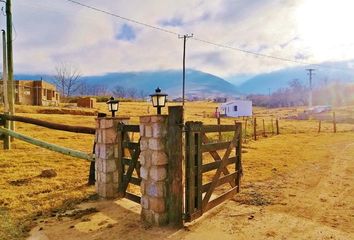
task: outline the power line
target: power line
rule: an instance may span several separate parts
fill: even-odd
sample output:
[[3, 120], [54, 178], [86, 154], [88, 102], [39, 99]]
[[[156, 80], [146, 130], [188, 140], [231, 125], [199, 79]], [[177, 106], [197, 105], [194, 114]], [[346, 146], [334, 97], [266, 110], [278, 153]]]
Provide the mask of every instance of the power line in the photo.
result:
[[248, 54], [251, 54], [260, 57], [264, 57], [282, 61], [290, 62], [299, 64], [310, 65], [315, 65], [307, 62], [290, 59], [264, 54], [242, 49], [226, 45], [222, 44], [216, 43], [198, 38], [194, 38], [194, 40], [201, 42], [219, 47], [228, 49], [241, 52]]
[[[329, 65], [317, 64], [312, 63], [304, 61], [301, 61], [293, 59], [281, 57], [265, 54], [255, 52], [235, 47], [229, 46], [225, 44], [221, 44], [199, 38], [194, 37], [192, 40], [198, 41], [207, 44], [216, 46], [222, 48], [240, 52], [247, 54], [253, 55], [258, 57], [262, 57], [276, 60], [305, 65], [311, 65], [323, 68], [342, 70], [348, 71], [350, 69], [346, 68], [333, 67]], [[149, 24], [136, 20], [116, 14], [96, 7], [79, 2], [75, 0], [65, 0], [72, 3], [89, 9], [121, 19], [132, 23], [150, 28], [156, 30], [173, 35], [178, 35], [176, 36], [184, 35], [161, 27], [159, 27]]]
[[76, 1], [72, 0], [65, 0], [67, 1], [90, 9], [96, 11], [121, 19], [127, 21], [140, 25], [151, 28], [157, 30], [167, 33], [171, 34], [176, 35], [178, 36], [179, 34], [175, 32], [159, 27], [155, 26], [145, 23], [129, 18], [121, 16], [117, 14], [92, 6]]

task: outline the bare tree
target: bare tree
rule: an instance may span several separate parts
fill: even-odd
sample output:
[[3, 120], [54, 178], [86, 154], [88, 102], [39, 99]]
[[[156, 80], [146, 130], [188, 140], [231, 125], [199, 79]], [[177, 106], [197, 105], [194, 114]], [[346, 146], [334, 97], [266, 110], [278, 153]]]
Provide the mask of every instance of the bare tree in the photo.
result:
[[56, 73], [56, 74], [54, 78], [54, 82], [62, 96], [67, 97], [71, 96], [73, 94], [78, 91], [82, 84], [81, 79], [81, 74], [78, 68], [74, 66], [71, 64], [66, 63], [62, 63], [55, 67]]
[[124, 87], [117, 85], [113, 90], [112, 92], [115, 97], [122, 98], [126, 97], [127, 93], [127, 91]]
[[102, 84], [97, 84], [92, 87], [97, 90], [95, 90], [95, 95], [100, 96], [105, 96], [110, 95], [110, 91], [108, 90], [107, 86], [106, 86]]
[[143, 99], [147, 96], [149, 95], [143, 90], [140, 90], [138, 96], [139, 98]]
[[301, 106], [307, 104], [307, 93], [308, 91], [305, 85], [302, 84], [298, 79], [294, 79], [288, 83], [288, 87], [278, 89], [277, 91], [273, 92], [271, 96], [264, 95], [260, 94], [255, 94], [247, 96], [248, 99], [252, 100], [255, 106], [272, 107], [280, 107], [297, 106]]
[[128, 88], [127, 91], [127, 97], [132, 98], [136, 98], [138, 92], [136, 88]]

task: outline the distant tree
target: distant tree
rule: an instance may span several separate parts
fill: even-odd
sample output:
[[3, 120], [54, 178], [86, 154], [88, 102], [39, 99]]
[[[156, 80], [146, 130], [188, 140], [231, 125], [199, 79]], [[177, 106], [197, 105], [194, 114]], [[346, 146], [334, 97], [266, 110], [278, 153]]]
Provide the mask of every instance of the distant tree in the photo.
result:
[[140, 90], [138, 96], [140, 99], [146, 99], [144, 98], [148, 96], [148, 95], [144, 90]]
[[308, 94], [308, 90], [305, 85], [304, 85], [297, 79], [288, 82], [288, 87], [279, 89], [274, 92], [269, 96], [269, 95], [256, 94], [250, 95], [247, 98], [252, 101], [255, 106], [272, 107], [279, 107], [298, 106], [307, 104]]
[[127, 91], [124, 87], [117, 85], [113, 90], [112, 92], [115, 97], [121, 98], [125, 98], [127, 95]]
[[247, 96], [247, 99], [252, 101], [253, 105], [258, 106], [266, 107], [268, 105], [269, 97], [265, 95], [259, 94], [252, 94]]
[[105, 85], [101, 84], [96, 84], [91, 86], [90, 86], [89, 90], [90, 94], [88, 95], [101, 96], [107, 96], [111, 94], [107, 87]]
[[137, 96], [138, 91], [137, 90], [136, 88], [128, 88], [127, 91], [127, 97], [130, 98], [136, 98]]
[[99, 84], [94, 87], [97, 89], [97, 95], [105, 96], [110, 95], [110, 91], [108, 90], [107, 86]]
[[54, 77], [54, 82], [58, 89], [58, 90], [62, 96], [67, 97], [71, 96], [79, 90], [82, 84], [81, 78], [81, 74], [78, 68], [72, 65], [73, 64], [64, 63], [59, 64], [61, 65], [56, 66], [55, 71], [56, 69], [56, 74]]
[[82, 83], [79, 88], [77, 92], [78, 94], [82, 96], [89, 95], [90, 95], [90, 89], [87, 83], [86, 82], [82, 82]]
[[308, 90], [305, 85], [301, 84], [301, 82], [297, 79], [295, 79], [289, 82], [290, 91], [290, 95], [289, 97], [292, 105], [304, 105], [307, 103], [308, 95]]

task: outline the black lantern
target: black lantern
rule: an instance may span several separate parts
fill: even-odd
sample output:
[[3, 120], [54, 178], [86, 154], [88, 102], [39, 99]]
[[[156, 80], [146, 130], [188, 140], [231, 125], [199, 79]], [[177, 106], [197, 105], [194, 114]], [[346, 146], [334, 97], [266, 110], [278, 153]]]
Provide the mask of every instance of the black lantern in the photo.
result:
[[112, 111], [112, 117], [115, 117], [115, 112], [119, 110], [118, 109], [119, 101], [114, 99], [114, 97], [112, 97], [107, 101], [108, 109], [111, 113]]
[[160, 115], [161, 113], [161, 108], [165, 106], [167, 94], [161, 92], [161, 89], [158, 87], [155, 91], [155, 93], [150, 95], [153, 106], [157, 108], [157, 114]]

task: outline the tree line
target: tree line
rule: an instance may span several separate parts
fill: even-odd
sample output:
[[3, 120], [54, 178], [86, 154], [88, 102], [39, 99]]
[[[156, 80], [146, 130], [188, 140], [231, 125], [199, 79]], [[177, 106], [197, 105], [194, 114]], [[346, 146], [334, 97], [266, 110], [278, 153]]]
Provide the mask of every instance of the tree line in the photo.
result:
[[[308, 105], [309, 101], [309, 97], [310, 91], [309, 87], [301, 83], [298, 79], [294, 79], [288, 83], [288, 86], [284, 88], [280, 88], [271, 94], [267, 95], [263, 94], [252, 94], [247, 96], [247, 99], [252, 101], [254, 106], [269, 107], [271, 108], [280, 107], [301, 106]], [[354, 85], [338, 81], [330, 83], [326, 80], [324, 83], [313, 88], [312, 92], [313, 98], [313, 105], [328, 105], [339, 106], [343, 105], [354, 104], [354, 98], [352, 97], [354, 93]]]
[[[101, 84], [89, 85], [82, 80], [80, 71], [72, 65], [63, 63], [57, 66], [56, 69], [56, 74], [53, 81], [62, 97], [70, 97], [74, 95], [89, 96], [112, 96], [120, 98], [143, 99], [147, 97], [148, 93], [142, 90], [135, 88], [121, 86], [117, 85], [112, 89], [108, 89], [105, 85]], [[267, 95], [261, 94], [252, 94], [247, 96], [247, 99], [252, 100], [254, 106], [269, 107], [280, 107], [301, 106], [308, 105], [309, 97], [309, 89], [306, 85], [301, 83], [297, 78], [288, 83], [288, 86], [277, 90], [271, 94]], [[339, 81], [330, 83], [324, 80], [323, 84], [316, 86], [313, 90], [313, 105], [333, 105], [337, 106], [342, 105], [354, 104], [354, 84], [347, 84]]]
[[88, 96], [113, 96], [117, 98], [143, 99], [149, 95], [145, 91], [130, 87], [128, 88], [118, 85], [112, 89], [108, 89], [105, 85], [101, 84], [88, 84], [82, 80], [82, 75], [79, 69], [71, 64], [63, 63], [55, 67], [56, 74], [51, 80], [56, 86], [58, 91], [62, 97], [66, 98], [71, 97], [75, 95]]

